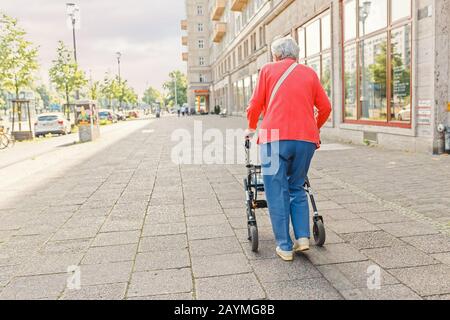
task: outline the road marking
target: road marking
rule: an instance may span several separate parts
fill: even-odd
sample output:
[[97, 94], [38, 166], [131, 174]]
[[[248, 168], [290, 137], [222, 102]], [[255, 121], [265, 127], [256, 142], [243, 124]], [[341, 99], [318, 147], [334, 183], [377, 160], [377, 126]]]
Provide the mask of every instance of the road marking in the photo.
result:
[[156, 131], [151, 129], [149, 130], [143, 130], [142, 133], [145, 134], [151, 134], [155, 132]]

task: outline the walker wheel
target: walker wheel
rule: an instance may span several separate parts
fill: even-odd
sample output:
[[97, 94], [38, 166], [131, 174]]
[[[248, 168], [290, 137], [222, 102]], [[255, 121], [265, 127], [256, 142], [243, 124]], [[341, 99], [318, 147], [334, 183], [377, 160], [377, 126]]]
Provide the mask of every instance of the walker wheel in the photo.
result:
[[326, 232], [323, 221], [320, 219], [316, 220], [318, 221], [314, 221], [314, 226], [313, 230], [315, 242], [317, 246], [322, 247], [323, 247], [326, 241]]
[[249, 231], [250, 239], [252, 247], [252, 251], [256, 253], [257, 251], [258, 253], [259, 245], [259, 237], [258, 230], [257, 226], [249, 226]]

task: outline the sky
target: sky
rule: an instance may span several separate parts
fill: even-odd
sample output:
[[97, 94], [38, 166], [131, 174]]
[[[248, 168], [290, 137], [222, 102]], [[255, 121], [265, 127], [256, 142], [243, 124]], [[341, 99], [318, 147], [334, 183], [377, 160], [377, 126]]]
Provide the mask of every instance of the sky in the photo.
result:
[[182, 51], [180, 22], [185, 16], [184, 0], [44, 0], [0, 0], [0, 11], [19, 20], [19, 24], [28, 32], [27, 39], [39, 46], [39, 59], [41, 70], [38, 76], [44, 83], [48, 83], [48, 69], [55, 58], [57, 43], [61, 39], [72, 49], [72, 32], [67, 25], [66, 2], [75, 2], [80, 8], [81, 21], [80, 29], [76, 31], [78, 62], [89, 78], [91, 74], [94, 80], [102, 80], [106, 72], [117, 73], [116, 51], [120, 51], [122, 55], [121, 72], [123, 79], [127, 79], [130, 85], [141, 95], [147, 86], [152, 86], [162, 90], [162, 83], [168, 79], [168, 73], [176, 69], [186, 72], [186, 65], [181, 58]]

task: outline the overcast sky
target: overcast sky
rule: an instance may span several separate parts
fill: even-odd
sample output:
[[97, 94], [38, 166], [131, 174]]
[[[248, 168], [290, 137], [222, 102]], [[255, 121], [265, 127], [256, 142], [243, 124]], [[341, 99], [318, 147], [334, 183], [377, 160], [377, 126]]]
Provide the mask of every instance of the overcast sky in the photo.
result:
[[48, 70], [55, 55], [58, 40], [62, 40], [72, 49], [72, 34], [66, 24], [66, 2], [74, 2], [78, 4], [81, 10], [81, 28], [77, 32], [77, 44], [78, 58], [81, 68], [86, 71], [88, 78], [91, 70], [93, 79], [99, 80], [103, 79], [105, 72], [109, 71], [113, 73], [117, 73], [117, 62], [115, 52], [121, 51], [123, 55], [122, 60], [122, 76], [141, 94], [146, 86], [150, 85], [160, 89], [163, 83], [168, 77], [168, 73], [176, 68], [185, 72], [186, 66], [181, 60], [182, 45], [181, 40], [180, 20], [184, 18], [185, 12], [184, 0], [74, 0], [70, 1], [62, 0], [0, 0], [0, 11], [19, 19], [19, 23], [28, 33], [28, 39], [40, 47], [41, 78], [48, 82]]

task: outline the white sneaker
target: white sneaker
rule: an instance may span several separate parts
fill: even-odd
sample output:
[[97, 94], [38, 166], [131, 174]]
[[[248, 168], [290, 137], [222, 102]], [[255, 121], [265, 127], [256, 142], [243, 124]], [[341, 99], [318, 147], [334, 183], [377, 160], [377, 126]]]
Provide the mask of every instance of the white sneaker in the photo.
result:
[[282, 248], [277, 247], [276, 251], [278, 256], [283, 260], [287, 262], [290, 262], [294, 260], [294, 252], [292, 251], [284, 251], [280, 249]]
[[302, 238], [294, 242], [294, 250], [296, 253], [303, 252], [310, 250], [310, 240], [307, 238]]

